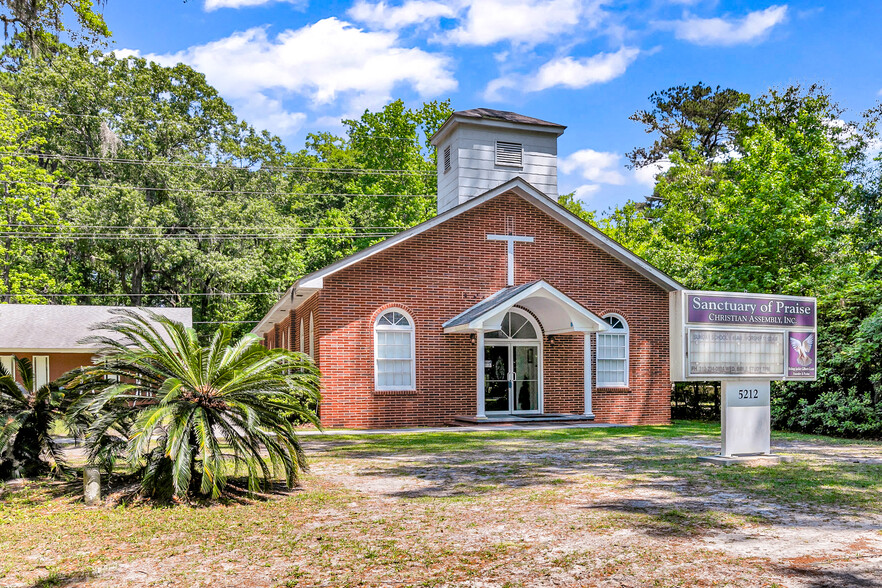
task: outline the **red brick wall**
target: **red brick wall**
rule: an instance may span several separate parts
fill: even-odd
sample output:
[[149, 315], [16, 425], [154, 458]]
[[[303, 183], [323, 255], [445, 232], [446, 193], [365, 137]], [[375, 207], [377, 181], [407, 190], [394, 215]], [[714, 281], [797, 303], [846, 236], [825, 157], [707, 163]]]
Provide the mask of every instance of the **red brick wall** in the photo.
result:
[[[667, 423], [670, 417], [670, 386], [668, 358], [668, 293], [513, 194], [506, 193], [443, 224], [324, 279], [324, 289], [296, 310], [297, 325], [302, 315], [307, 330], [309, 312], [314, 311], [319, 342], [316, 350], [323, 374], [324, 396], [321, 411], [324, 426], [385, 427], [440, 424], [455, 415], [475, 415], [476, 406], [476, 350], [468, 334], [445, 335], [440, 325], [477, 302], [506, 286], [506, 243], [486, 241], [487, 233], [505, 233], [506, 217], [514, 217], [515, 234], [534, 236], [534, 243], [515, 243], [516, 284], [543, 279], [599, 316], [612, 311], [622, 315], [630, 326], [630, 386], [628, 390], [593, 390], [593, 408], [598, 422], [637, 423]], [[416, 389], [411, 392], [375, 392], [373, 378], [373, 324], [380, 311], [391, 306], [405, 307], [414, 319], [416, 330]], [[584, 412], [584, 335], [558, 335], [544, 343], [544, 408], [546, 412]]]

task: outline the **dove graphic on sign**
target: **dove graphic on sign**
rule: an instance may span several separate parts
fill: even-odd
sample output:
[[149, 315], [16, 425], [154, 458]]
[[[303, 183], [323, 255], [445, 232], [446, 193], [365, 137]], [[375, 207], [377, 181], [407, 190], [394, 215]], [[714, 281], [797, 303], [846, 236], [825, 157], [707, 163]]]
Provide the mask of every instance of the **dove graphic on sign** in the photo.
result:
[[811, 334], [801, 341], [798, 339], [791, 336], [790, 339], [790, 345], [797, 353], [797, 361], [800, 366], [806, 367], [812, 365], [812, 360], [811, 353], [814, 341], [814, 335]]

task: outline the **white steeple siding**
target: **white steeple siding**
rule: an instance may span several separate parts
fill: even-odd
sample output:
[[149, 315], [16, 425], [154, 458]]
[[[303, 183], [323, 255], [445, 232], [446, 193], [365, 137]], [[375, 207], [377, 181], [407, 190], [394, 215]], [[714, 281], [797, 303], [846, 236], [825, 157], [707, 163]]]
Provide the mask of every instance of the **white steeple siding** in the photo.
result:
[[[438, 152], [438, 214], [442, 213], [515, 177], [520, 177], [549, 197], [556, 200], [558, 194], [557, 181], [557, 137], [564, 133], [564, 126], [510, 112], [485, 109], [475, 109], [455, 112], [431, 139]], [[518, 146], [522, 151], [518, 158]], [[445, 154], [450, 149], [450, 158]], [[520, 165], [515, 164], [521, 158]]]

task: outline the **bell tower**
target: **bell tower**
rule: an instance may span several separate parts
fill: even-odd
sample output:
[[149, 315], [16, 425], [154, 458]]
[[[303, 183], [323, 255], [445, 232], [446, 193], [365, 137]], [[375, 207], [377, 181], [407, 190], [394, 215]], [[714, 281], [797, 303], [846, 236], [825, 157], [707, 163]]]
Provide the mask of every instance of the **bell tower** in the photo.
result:
[[553, 199], [558, 197], [557, 176], [557, 139], [565, 130], [565, 126], [506, 111], [480, 108], [455, 112], [432, 137], [431, 142], [437, 149], [437, 166], [438, 188], [437, 210], [440, 214], [513, 178], [519, 176]]

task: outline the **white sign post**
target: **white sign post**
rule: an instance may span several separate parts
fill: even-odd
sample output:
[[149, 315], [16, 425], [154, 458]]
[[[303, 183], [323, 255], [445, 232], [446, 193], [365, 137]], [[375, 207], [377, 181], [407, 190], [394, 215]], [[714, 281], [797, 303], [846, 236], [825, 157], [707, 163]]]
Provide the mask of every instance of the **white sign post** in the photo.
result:
[[723, 380], [722, 385], [721, 414], [722, 427], [721, 456], [726, 457], [753, 455], [770, 455], [770, 396], [771, 382], [767, 380]]
[[676, 291], [671, 294], [671, 376], [673, 381], [722, 381], [721, 416], [721, 455], [704, 459], [728, 464], [741, 458], [765, 457], [767, 461], [781, 461], [781, 457], [770, 454], [770, 398], [771, 380], [816, 380], [816, 302], [815, 298], [744, 293], [700, 291]]

